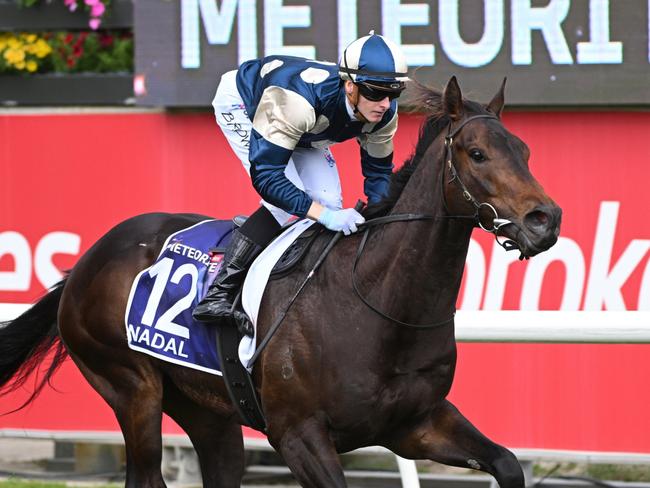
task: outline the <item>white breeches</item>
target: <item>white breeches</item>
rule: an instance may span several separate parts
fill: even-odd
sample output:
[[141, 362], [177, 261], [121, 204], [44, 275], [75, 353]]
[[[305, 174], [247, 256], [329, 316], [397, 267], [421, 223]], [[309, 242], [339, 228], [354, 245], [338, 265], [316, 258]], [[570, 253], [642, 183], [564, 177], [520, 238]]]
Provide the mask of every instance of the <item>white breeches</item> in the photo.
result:
[[[304, 191], [314, 200], [325, 206], [335, 209], [342, 209], [342, 195], [340, 181], [334, 157], [329, 149], [305, 148], [296, 147], [285, 170], [285, 175], [295, 186]], [[242, 163], [246, 171], [250, 176], [249, 148], [251, 132], [253, 125], [247, 114], [243, 101], [236, 87], [236, 71], [230, 71], [223, 75], [217, 89], [213, 104], [216, 120], [231, 147]], [[293, 216], [283, 210], [261, 199], [261, 204], [268, 208], [280, 224], [283, 225]]]

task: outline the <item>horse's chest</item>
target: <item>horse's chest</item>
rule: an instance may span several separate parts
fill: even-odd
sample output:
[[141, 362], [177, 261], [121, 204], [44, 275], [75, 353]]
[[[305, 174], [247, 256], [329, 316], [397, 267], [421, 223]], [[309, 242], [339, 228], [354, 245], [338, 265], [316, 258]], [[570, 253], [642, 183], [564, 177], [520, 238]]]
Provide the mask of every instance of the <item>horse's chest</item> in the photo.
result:
[[411, 422], [424, 415], [445, 398], [449, 391], [453, 377], [453, 362], [433, 364], [430, 368], [408, 371], [395, 371], [382, 377], [376, 377], [371, 381], [364, 384], [349, 385], [337, 395], [337, 401], [330, 404], [329, 414], [334, 430], [338, 432], [342, 446], [347, 446], [346, 442], [373, 443], [387, 433], [392, 431], [405, 422]]

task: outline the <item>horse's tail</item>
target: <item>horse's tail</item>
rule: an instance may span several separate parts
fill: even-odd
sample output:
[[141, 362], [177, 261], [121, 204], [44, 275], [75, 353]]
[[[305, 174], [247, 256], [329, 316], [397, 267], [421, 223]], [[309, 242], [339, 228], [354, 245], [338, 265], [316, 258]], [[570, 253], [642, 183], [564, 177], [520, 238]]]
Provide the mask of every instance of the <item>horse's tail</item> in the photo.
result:
[[57, 313], [66, 278], [64, 278], [51, 289], [48, 293], [29, 309], [15, 319], [7, 322], [0, 322], [0, 397], [15, 391], [24, 385], [48, 354], [53, 351], [51, 360], [44, 374], [37, 378], [32, 394], [24, 403], [11, 412], [19, 410], [31, 403], [39, 394], [66, 358], [68, 353], [59, 335], [57, 325]]

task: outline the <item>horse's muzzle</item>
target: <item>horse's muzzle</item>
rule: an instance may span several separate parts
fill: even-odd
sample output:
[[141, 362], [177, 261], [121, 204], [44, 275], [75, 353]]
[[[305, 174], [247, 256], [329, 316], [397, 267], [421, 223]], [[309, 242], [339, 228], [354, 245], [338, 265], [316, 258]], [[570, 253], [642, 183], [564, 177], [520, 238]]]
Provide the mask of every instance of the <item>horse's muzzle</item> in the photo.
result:
[[556, 243], [559, 235], [562, 215], [562, 209], [555, 205], [540, 205], [525, 215], [523, 219], [523, 227], [519, 237], [524, 237], [524, 242], [519, 243], [526, 255], [531, 256], [539, 253], [548, 249]]

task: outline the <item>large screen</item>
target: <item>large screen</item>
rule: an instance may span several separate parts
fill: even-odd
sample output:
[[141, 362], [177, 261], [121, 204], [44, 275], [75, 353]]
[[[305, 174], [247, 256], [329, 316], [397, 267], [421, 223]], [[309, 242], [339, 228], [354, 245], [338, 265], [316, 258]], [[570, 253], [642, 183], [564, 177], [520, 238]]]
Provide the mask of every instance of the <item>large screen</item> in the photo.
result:
[[476, 98], [487, 97], [504, 77], [508, 77], [508, 99], [513, 105], [547, 107], [570, 106], [621, 106], [650, 105], [649, 0], [440, 0], [436, 1], [362, 0], [139, 0], [135, 2], [136, 50], [136, 70], [135, 87], [138, 103], [145, 105], [180, 106], [209, 106], [221, 74], [235, 68], [245, 60], [273, 54], [283, 54], [336, 61], [348, 43], [372, 30], [388, 37], [402, 46], [412, 74], [429, 85], [442, 86], [453, 73]]

